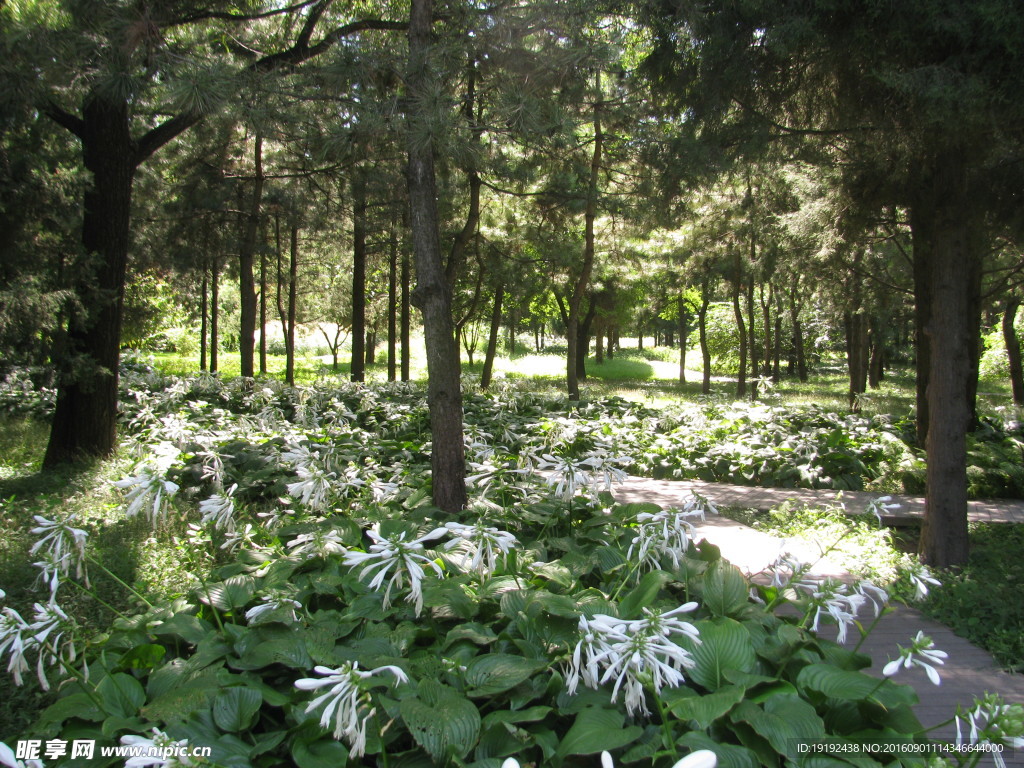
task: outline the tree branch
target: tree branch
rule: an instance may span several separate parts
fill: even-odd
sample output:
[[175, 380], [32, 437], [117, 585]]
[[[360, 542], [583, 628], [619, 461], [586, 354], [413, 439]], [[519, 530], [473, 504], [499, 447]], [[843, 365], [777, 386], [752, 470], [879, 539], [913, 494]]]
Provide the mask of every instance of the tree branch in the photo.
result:
[[147, 132], [137, 141], [133, 160], [136, 166], [145, 161], [161, 147], [168, 142], [200, 121], [203, 117], [202, 113], [192, 112], [185, 112], [177, 115], [160, 124]]
[[295, 44], [287, 50], [264, 57], [250, 65], [249, 71], [264, 72], [281, 67], [291, 67], [302, 63], [328, 50], [339, 40], [351, 35], [370, 30], [403, 31], [408, 28], [408, 22], [395, 22], [377, 19], [368, 19], [352, 22], [336, 28], [330, 32], [319, 42], [312, 46], [307, 45], [313, 30], [309, 23], [315, 15], [318, 20], [322, 10], [317, 14], [315, 8]]
[[64, 128], [79, 138], [83, 138], [85, 125], [84, 121], [76, 116], [64, 110], [51, 102], [48, 102], [41, 107], [41, 111], [48, 117], [60, 126]]
[[191, 15], [163, 23], [164, 28], [174, 27], [206, 20], [247, 21], [256, 20], [289, 13], [312, 4], [317, 0], [305, 0], [299, 3], [282, 8], [253, 14], [239, 14], [227, 12], [206, 10], [197, 12]]

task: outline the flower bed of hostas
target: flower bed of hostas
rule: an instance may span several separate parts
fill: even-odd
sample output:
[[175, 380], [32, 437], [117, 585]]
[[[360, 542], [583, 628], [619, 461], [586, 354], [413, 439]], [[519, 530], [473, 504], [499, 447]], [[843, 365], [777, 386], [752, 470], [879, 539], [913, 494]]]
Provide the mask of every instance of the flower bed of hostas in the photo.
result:
[[[617, 505], [608, 492], [653, 416], [623, 400], [590, 403], [569, 411], [555, 398], [506, 392], [467, 399], [467, 443], [473, 501], [461, 515], [447, 516], [430, 506], [426, 410], [420, 391], [404, 385], [292, 388], [203, 377], [185, 380], [150, 379], [129, 388], [123, 413], [138, 461], [131, 475], [120, 482], [127, 515], [146, 515], [158, 529], [169, 514], [193, 518], [186, 550], [198, 574], [177, 599], [116, 620], [108, 633], [89, 636], [59, 605], [70, 579], [84, 587], [89, 532], [72, 520], [36, 519], [42, 596], [32, 622], [7, 607], [0, 616], [0, 651], [16, 680], [36, 674], [44, 687], [61, 680], [60, 697], [42, 716], [32, 737], [51, 740], [99, 739], [101, 744], [154, 745], [179, 753], [188, 746], [212, 749], [209, 758], [173, 758], [166, 765], [212, 763], [225, 766], [456, 765], [498, 768], [507, 757], [524, 766], [596, 765], [596, 754], [608, 750], [618, 764], [669, 765], [688, 753], [710, 749], [724, 766], [775, 766], [788, 761], [817, 764], [801, 747], [815, 742], [915, 744], [927, 738], [911, 709], [917, 698], [909, 687], [863, 674], [868, 658], [815, 634], [820, 622], [837, 622], [842, 636], [881, 609], [886, 595], [874, 586], [815, 582], [798, 563], [779, 562], [769, 586], [752, 584], [709, 545], [693, 545], [689, 525], [707, 510], [699, 498], [671, 511], [644, 504]], [[998, 739], [1019, 725], [1020, 712], [988, 701], [966, 715], [976, 727], [972, 740]], [[887, 671], [920, 667], [932, 677], [942, 657], [919, 636]], [[922, 753], [899, 749], [849, 758], [855, 765], [923, 764]]]

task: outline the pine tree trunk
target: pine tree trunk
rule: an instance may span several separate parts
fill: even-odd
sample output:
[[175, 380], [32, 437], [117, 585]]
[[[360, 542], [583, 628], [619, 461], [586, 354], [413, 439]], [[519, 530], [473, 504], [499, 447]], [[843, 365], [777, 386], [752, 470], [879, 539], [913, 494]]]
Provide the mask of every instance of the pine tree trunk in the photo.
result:
[[[259, 307], [259, 328], [260, 332], [259, 353], [259, 371], [262, 376], [268, 373], [267, 361], [267, 270], [266, 247], [261, 247], [260, 252], [260, 284]], [[265, 245], [266, 236], [264, 231], [263, 240]]]
[[487, 346], [481, 380], [481, 388], [485, 390], [489, 388], [492, 380], [493, 365], [496, 355], [501, 319], [504, 294], [504, 283], [502, 282], [497, 287], [491, 315]]
[[710, 394], [711, 388], [711, 353], [708, 345], [707, 330], [707, 313], [710, 301], [707, 283], [702, 286], [702, 298], [701, 305], [698, 311], [698, 329], [703, 368], [702, 375], [702, 394]]
[[409, 257], [408, 253], [403, 249], [401, 264], [400, 329], [400, 344], [401, 348], [400, 365], [400, 371], [401, 381], [406, 382], [410, 380], [411, 349], [411, 308], [410, 289], [411, 273]]
[[686, 384], [686, 366], [687, 338], [689, 333], [684, 298], [681, 294], [678, 299], [679, 325], [678, 329], [680, 342], [679, 345], [679, 384]]
[[431, 454], [433, 499], [436, 506], [449, 513], [459, 512], [466, 505], [465, 468], [459, 350], [455, 345], [450, 292], [442, 262], [432, 139], [417, 134], [428, 130], [429, 116], [416, 113], [417, 105], [428, 105], [432, 79], [429, 58], [432, 0], [412, 0], [410, 13], [408, 87], [410, 95], [408, 154], [408, 181], [410, 220], [417, 279], [413, 300], [423, 313], [428, 372], [428, 401], [431, 423], [432, 445]]
[[736, 395], [737, 398], [744, 398], [747, 392], [747, 386], [746, 375], [748, 340], [744, 319], [740, 303], [740, 296], [742, 289], [742, 255], [737, 248], [735, 262], [735, 272], [733, 281], [732, 292], [734, 315], [737, 326], [739, 345], [739, 368]]
[[387, 359], [388, 381], [395, 381], [397, 377], [397, 335], [398, 247], [397, 222], [393, 218], [391, 224], [391, 236], [389, 256], [388, 288], [387, 301], [387, 321], [388, 325], [387, 336]]
[[[979, 324], [981, 258], [977, 247], [962, 153], [955, 151], [936, 157], [931, 168], [922, 169], [924, 190], [913, 202], [912, 222], [925, 225], [924, 231], [915, 233], [915, 272], [927, 275], [924, 335], [928, 342], [927, 403], [928, 407], [927, 442], [926, 512], [920, 542], [923, 561], [938, 568], [965, 565], [969, 552], [967, 521], [966, 437], [972, 421], [972, 392], [973, 356], [978, 340], [970, 338]], [[916, 246], [919, 236], [926, 239], [929, 245], [919, 253]]]
[[256, 132], [254, 152], [254, 175], [252, 196], [244, 221], [241, 243], [239, 249], [239, 279], [240, 307], [239, 346], [241, 373], [242, 377], [253, 377], [255, 372], [254, 360], [255, 332], [257, 317], [257, 302], [254, 273], [255, 253], [260, 220], [264, 180], [262, 161], [262, 136]]
[[593, 107], [593, 126], [594, 130], [593, 147], [587, 191], [587, 199], [584, 214], [584, 243], [583, 256], [579, 272], [568, 300], [567, 345], [567, 390], [569, 399], [574, 401], [579, 400], [579, 353], [580, 313], [583, 297], [589, 287], [595, 255], [595, 224], [597, 213], [598, 184], [604, 141], [601, 122], [601, 79], [599, 73], [596, 78], [597, 99]]
[[353, 222], [353, 250], [351, 339], [352, 337], [350, 369], [352, 382], [365, 382], [366, 289], [366, 215], [367, 207], [365, 189], [365, 178], [361, 169], [357, 169], [352, 178]]
[[201, 338], [200, 351], [200, 371], [207, 371], [207, 349], [208, 323], [208, 277], [206, 268], [204, 264], [203, 271], [203, 277], [201, 287], [201, 330], [200, 334]]
[[290, 386], [295, 384], [295, 346], [297, 302], [298, 248], [298, 240], [299, 228], [297, 224], [293, 224], [291, 228], [291, 242], [289, 266], [286, 346], [286, 381]]
[[219, 370], [218, 354], [219, 350], [219, 289], [220, 267], [219, 257], [215, 255], [212, 262], [211, 271], [210, 322], [210, 372], [215, 373]]
[[130, 236], [130, 208], [135, 167], [126, 103], [112, 103], [92, 97], [83, 108], [82, 142], [85, 167], [92, 174], [91, 184], [85, 192], [81, 242], [86, 255], [85, 268], [75, 291], [85, 312], [72, 309], [68, 319], [66, 356], [61, 365], [55, 411], [43, 464], [44, 468], [111, 455], [116, 443], [116, 430], [121, 323]]

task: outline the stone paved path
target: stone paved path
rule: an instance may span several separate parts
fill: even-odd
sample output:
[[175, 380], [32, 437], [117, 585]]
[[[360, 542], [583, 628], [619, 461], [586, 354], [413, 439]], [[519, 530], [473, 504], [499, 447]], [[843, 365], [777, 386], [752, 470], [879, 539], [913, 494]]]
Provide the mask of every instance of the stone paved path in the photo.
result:
[[[886, 662], [898, 654], [897, 645], [907, 646], [919, 629], [932, 638], [937, 647], [950, 655], [941, 671], [942, 683], [937, 687], [931, 684], [921, 669], [903, 670], [897, 680], [915, 687], [921, 702], [917, 708], [918, 717], [926, 727], [942, 726], [931, 733], [933, 738], [952, 741], [955, 737], [953, 724], [941, 725], [954, 716], [957, 704], [969, 709], [974, 699], [988, 692], [999, 693], [1007, 702], [1024, 703], [1024, 675], [1003, 673], [988, 653], [956, 635], [948, 628], [924, 616], [915, 609], [900, 605], [894, 611], [884, 616], [861, 647], [874, 661], [868, 673], [879, 675]], [[614, 489], [615, 498], [622, 502], [652, 502], [665, 506], [678, 506], [694, 490], [716, 505], [768, 509], [791, 497], [803, 503], [825, 505], [835, 499], [835, 492], [741, 487], [695, 481], [671, 481], [631, 478]], [[709, 516], [707, 523], [697, 528], [697, 539], [705, 538], [722, 550], [723, 556], [751, 575], [759, 573], [780, 554], [787, 551], [806, 562], [817, 561], [812, 573], [820, 576], [849, 577], [837, 564], [819, 558], [812, 545], [776, 538], [721, 516]], [[973, 502], [972, 519], [1024, 523], [1024, 502]], [[844, 492], [843, 499], [850, 513], [861, 511], [874, 494]], [[899, 518], [923, 514], [923, 500], [912, 499], [895, 515]], [[1024, 768], [1024, 750], [1006, 751], [1003, 756], [1008, 767]], [[994, 765], [994, 759], [987, 755], [979, 763], [983, 766]]]

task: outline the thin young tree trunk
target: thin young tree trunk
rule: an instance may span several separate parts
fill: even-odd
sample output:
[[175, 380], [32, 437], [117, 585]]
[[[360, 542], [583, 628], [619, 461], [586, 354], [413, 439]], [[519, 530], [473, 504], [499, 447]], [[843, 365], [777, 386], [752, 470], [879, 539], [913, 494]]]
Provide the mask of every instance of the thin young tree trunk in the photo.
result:
[[759, 374], [759, 359], [755, 326], [756, 320], [754, 295], [755, 289], [753, 274], [747, 284], [746, 299], [747, 316], [749, 320], [747, 325], [749, 364], [750, 370], [749, 392], [751, 400], [757, 400], [759, 392], [758, 382]]
[[408, 252], [404, 248], [401, 260], [401, 272], [400, 281], [401, 285], [400, 300], [400, 373], [401, 381], [406, 382], [410, 380], [411, 351], [411, 310], [410, 287], [411, 272]]
[[394, 216], [391, 223], [391, 237], [389, 255], [388, 290], [387, 301], [387, 321], [388, 325], [387, 336], [387, 359], [388, 381], [395, 381], [397, 377], [397, 320], [398, 264], [398, 247], [397, 224]]
[[601, 80], [599, 72], [596, 77], [597, 99], [593, 107], [593, 120], [594, 136], [586, 205], [584, 214], [585, 222], [583, 257], [581, 267], [568, 301], [567, 346], [567, 385], [569, 400], [579, 400], [578, 339], [580, 328], [580, 313], [583, 296], [589, 287], [595, 255], [595, 224], [597, 213], [598, 184], [604, 141], [601, 122], [602, 101], [601, 96]]
[[298, 243], [299, 228], [296, 222], [292, 224], [291, 231], [291, 242], [289, 266], [286, 353], [286, 381], [290, 386], [295, 384], [295, 344], [297, 309]]
[[263, 139], [258, 131], [255, 135], [254, 154], [254, 174], [252, 195], [249, 207], [245, 215], [238, 259], [240, 304], [239, 346], [241, 373], [242, 377], [253, 377], [255, 372], [254, 361], [255, 333], [257, 314], [257, 303], [254, 274], [255, 252], [261, 212], [264, 178], [262, 159]]
[[215, 372], [219, 371], [218, 362], [219, 340], [219, 288], [220, 268], [219, 257], [215, 255], [212, 262], [211, 269], [210, 328], [210, 371]]
[[259, 314], [260, 341], [259, 346], [259, 371], [262, 376], [268, 373], [267, 361], [267, 280], [266, 276], [267, 266], [266, 250], [265, 246], [266, 234], [264, 230], [262, 241], [264, 246], [260, 248], [260, 281]]
[[1020, 343], [1015, 327], [1015, 320], [1021, 301], [1019, 297], [1011, 294], [1007, 298], [1002, 320], [1002, 333], [1007, 352], [1009, 364], [1009, 370], [1013, 399], [1015, 405], [1024, 405], [1024, 365], [1022, 359]]
[[200, 365], [200, 371], [207, 371], [207, 348], [208, 322], [208, 274], [204, 264], [203, 271], [203, 277], [201, 287], [201, 326]]
[[432, 11], [432, 0], [411, 0], [409, 35], [409, 65], [406, 82], [409, 90], [408, 183], [410, 220], [417, 275], [417, 284], [413, 300], [423, 313], [428, 372], [428, 401], [431, 423], [431, 478], [434, 503], [445, 512], [458, 513], [466, 505], [465, 468], [459, 350], [455, 345], [451, 308], [451, 296], [441, 256], [433, 148], [428, 116], [417, 113], [417, 105], [429, 104], [433, 80], [430, 62], [430, 42]]
[[362, 169], [357, 169], [352, 179], [353, 229], [352, 314], [351, 325], [351, 381], [356, 382], [365, 382], [366, 289], [366, 215], [367, 207], [365, 189], [365, 177]]
[[708, 286], [706, 282], [702, 287], [702, 299], [698, 314], [698, 324], [699, 340], [702, 358], [702, 394], [709, 394], [711, 390], [711, 354], [708, 343], [707, 332], [707, 313], [710, 302]]
[[802, 308], [797, 299], [797, 288], [795, 284], [790, 293], [790, 314], [795, 352], [798, 378], [802, 382], [806, 382], [808, 378], [805, 345], [800, 314]]
[[743, 398], [747, 393], [747, 382], [746, 378], [747, 372], [747, 349], [748, 339], [743, 315], [740, 302], [740, 296], [742, 289], [742, 255], [737, 247], [735, 257], [735, 270], [732, 292], [734, 315], [736, 321], [739, 343], [739, 369], [736, 394], [736, 398]]
[[490, 321], [488, 340], [481, 380], [481, 388], [485, 390], [489, 388], [492, 378], [493, 366], [496, 354], [501, 322], [502, 306], [504, 295], [504, 282], [500, 282], [496, 290]]
[[682, 292], [678, 298], [679, 325], [678, 329], [680, 342], [679, 345], [679, 384], [686, 384], [686, 361], [688, 326], [685, 302]]

